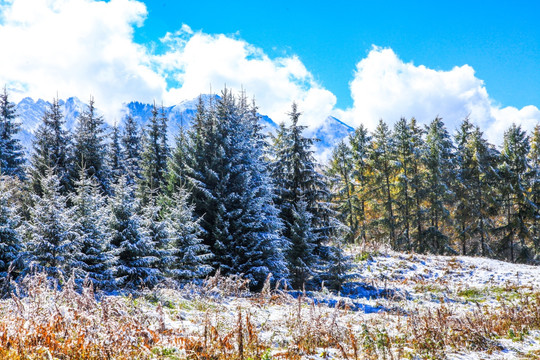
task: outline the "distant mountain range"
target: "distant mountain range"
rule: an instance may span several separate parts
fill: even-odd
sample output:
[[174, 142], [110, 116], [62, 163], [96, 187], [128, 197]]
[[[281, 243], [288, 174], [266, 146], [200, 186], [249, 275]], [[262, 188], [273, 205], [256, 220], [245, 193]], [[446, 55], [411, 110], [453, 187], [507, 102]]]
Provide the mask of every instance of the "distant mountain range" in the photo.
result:
[[[21, 100], [16, 106], [17, 114], [22, 126], [19, 136], [26, 150], [30, 152], [34, 135], [46, 110], [50, 108], [50, 102], [40, 99], [36, 101], [28, 97]], [[353, 128], [334, 117], [328, 116], [321, 125], [315, 128], [308, 128], [305, 135], [315, 137], [320, 140], [315, 145], [315, 153], [323, 159], [327, 157], [331, 149], [341, 140], [353, 132]], [[164, 111], [169, 121], [169, 138], [171, 143], [181, 127], [189, 127], [196, 113], [199, 97], [191, 100], [182, 101], [176, 105], [164, 107]], [[86, 108], [87, 104], [75, 97], [71, 97], [66, 100], [58, 100], [66, 122], [66, 128], [70, 130], [74, 129], [79, 114]], [[125, 117], [129, 114], [138, 122], [141, 127], [145, 126], [151, 115], [153, 105], [136, 102], [131, 102], [125, 105]], [[260, 114], [262, 123], [269, 133], [275, 133], [279, 126], [268, 116]], [[217, 98], [217, 95], [202, 95], [203, 102], [207, 102]]]

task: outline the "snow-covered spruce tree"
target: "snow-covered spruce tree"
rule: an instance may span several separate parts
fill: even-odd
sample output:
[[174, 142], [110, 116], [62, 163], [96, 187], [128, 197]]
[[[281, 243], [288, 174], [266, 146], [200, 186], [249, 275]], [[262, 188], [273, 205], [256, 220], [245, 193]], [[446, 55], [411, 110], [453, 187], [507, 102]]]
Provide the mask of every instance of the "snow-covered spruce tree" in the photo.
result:
[[317, 258], [314, 253], [317, 242], [317, 235], [313, 230], [312, 221], [313, 215], [307, 209], [307, 203], [303, 201], [299, 201], [292, 210], [293, 220], [290, 231], [290, 241], [291, 245], [287, 254], [287, 258], [289, 263], [290, 277], [291, 284], [293, 288], [298, 289], [308, 282], [315, 273]]
[[117, 125], [115, 124], [112, 129], [110, 136], [110, 141], [108, 145], [107, 166], [110, 172], [110, 181], [115, 182], [123, 175], [127, 175], [126, 166], [124, 160], [122, 149], [120, 142], [120, 131]]
[[73, 162], [71, 140], [71, 136], [64, 128], [65, 120], [62, 113], [58, 99], [53, 99], [53, 102], [43, 116], [42, 121], [35, 134], [35, 138], [33, 144], [33, 153], [31, 157], [31, 181], [33, 190], [37, 195], [42, 195], [41, 183], [43, 178], [48, 176], [47, 172], [50, 170], [57, 176], [62, 194], [66, 194], [72, 190], [72, 180], [71, 176], [73, 169]]
[[121, 142], [123, 153], [122, 153], [125, 166], [125, 170], [128, 184], [132, 185], [133, 184], [140, 179], [141, 173], [141, 161], [142, 145], [138, 127], [133, 117], [129, 115], [125, 121], [123, 134], [121, 140]]
[[158, 267], [159, 258], [156, 255], [155, 245], [144, 236], [144, 232], [141, 228], [141, 221], [136, 212], [136, 208], [137, 202], [135, 198], [133, 186], [128, 185], [126, 177], [121, 177], [116, 185], [115, 183], [112, 188], [114, 196], [110, 200], [109, 207], [110, 215], [108, 223], [110, 238], [110, 243], [116, 253], [117, 257], [115, 265], [117, 286], [121, 289], [132, 290], [155, 286], [161, 277], [161, 272]]
[[336, 205], [336, 211], [338, 212], [340, 221], [348, 226], [349, 230], [345, 235], [347, 242], [353, 243], [358, 235], [359, 222], [357, 214], [358, 210], [358, 198], [356, 195], [356, 190], [353, 176], [354, 168], [354, 162], [351, 149], [343, 140], [333, 150], [329, 166], [326, 173], [328, 177], [329, 187], [333, 195], [333, 201]]
[[74, 161], [77, 166], [73, 169], [73, 178], [77, 179], [79, 175], [77, 167], [84, 165], [88, 176], [95, 177], [104, 192], [107, 193], [109, 189], [109, 173], [106, 162], [106, 154], [107, 146], [105, 142], [105, 137], [104, 118], [98, 114], [94, 104], [94, 99], [91, 97], [87, 108], [79, 115], [74, 133]]
[[27, 243], [30, 259], [30, 265], [28, 270], [41, 272], [45, 272], [48, 276], [56, 278], [60, 276], [69, 277], [74, 264], [74, 254], [78, 251], [76, 239], [77, 234], [74, 230], [73, 209], [67, 207], [67, 197], [61, 193], [60, 179], [52, 169], [48, 169], [45, 176], [41, 178], [40, 188], [42, 192], [41, 196], [33, 194], [33, 204], [30, 210], [30, 220], [27, 227], [28, 237]]
[[188, 204], [188, 200], [189, 194], [182, 188], [178, 188], [172, 196], [170, 212], [167, 215], [167, 222], [169, 238], [169, 253], [166, 259], [166, 267], [172, 278], [181, 281], [203, 278], [211, 272], [212, 268], [209, 264], [212, 255], [210, 252], [209, 247], [203, 244], [201, 236], [202, 230], [198, 219], [194, 219], [193, 211], [194, 207]]
[[152, 266], [159, 270], [159, 274], [156, 275], [158, 282], [162, 280], [167, 269], [167, 259], [170, 254], [170, 250], [168, 247], [170, 242], [167, 224], [167, 220], [163, 216], [164, 211], [157, 198], [151, 198], [149, 203], [140, 209], [140, 221], [142, 237], [153, 247], [152, 252], [152, 256], [156, 256], [157, 260]]
[[154, 102], [152, 111], [152, 115], [143, 136], [143, 150], [141, 156], [141, 177], [138, 188], [139, 196], [143, 204], [146, 204], [161, 194], [166, 188], [166, 183], [167, 161], [169, 154], [166, 135], [167, 129], [166, 117], [163, 115], [158, 116], [159, 112]]
[[395, 199], [396, 241], [396, 248], [400, 250], [412, 250], [411, 227], [411, 223], [414, 206], [414, 194], [412, 180], [414, 172], [415, 159], [413, 132], [405, 118], [401, 118], [394, 126], [393, 139], [394, 145], [393, 149], [395, 161], [395, 171], [396, 171], [394, 183], [395, 192]]
[[371, 222], [371, 230], [374, 238], [381, 242], [389, 240], [389, 245], [396, 249], [397, 245], [395, 207], [395, 185], [393, 180], [396, 173], [394, 143], [393, 138], [387, 124], [381, 118], [373, 135], [369, 155], [369, 167], [372, 172], [370, 187], [371, 197], [371, 206], [379, 216]]
[[367, 129], [361, 124], [349, 138], [353, 160], [353, 171], [352, 175], [354, 180], [355, 185], [354, 202], [359, 224], [359, 229], [358, 240], [365, 244], [368, 237], [368, 218], [367, 213], [368, 197], [368, 193], [370, 181], [369, 161], [369, 151], [371, 139]]
[[484, 139], [481, 131], [470, 123], [468, 119], [465, 119], [458, 130], [455, 138], [456, 148], [456, 183], [454, 187], [455, 198], [454, 213], [456, 232], [460, 240], [462, 254], [479, 254], [483, 256], [494, 255], [490, 242], [492, 232], [494, 228], [494, 218], [497, 214], [497, 186], [499, 178], [497, 168], [498, 154], [494, 146], [490, 144]]
[[15, 104], [10, 101], [8, 95], [6, 87], [4, 87], [4, 91], [0, 95], [0, 175], [16, 176], [22, 179], [25, 177], [23, 166], [24, 162], [24, 151], [19, 139], [15, 138], [20, 130], [20, 124], [16, 120], [16, 115]]
[[109, 238], [107, 224], [108, 215], [105, 198], [101, 194], [101, 187], [94, 176], [90, 177], [85, 169], [80, 169], [79, 179], [75, 184], [75, 192], [71, 196], [71, 202], [73, 205], [73, 229], [76, 233], [77, 251], [74, 255], [75, 260], [74, 264], [76, 276], [79, 282], [89, 279], [97, 288], [106, 289], [111, 289], [113, 286], [113, 275], [114, 255], [109, 243]]
[[267, 167], [262, 146], [259, 119], [254, 108], [249, 109], [243, 96], [237, 101], [226, 88], [217, 103], [212, 102], [207, 106], [201, 102], [190, 134], [193, 145], [192, 170], [189, 177], [190, 184], [193, 188], [192, 200], [195, 206], [195, 214], [204, 230], [202, 237], [214, 255], [212, 263], [215, 269], [220, 268], [223, 274], [242, 274], [251, 281], [252, 289], [261, 287], [269, 273], [273, 273], [275, 280], [286, 276], [286, 264], [282, 250], [284, 246], [280, 233], [281, 225], [273, 200], [272, 182], [267, 172]]
[[342, 226], [335, 216], [336, 215], [329, 202], [330, 198], [330, 192], [324, 175], [316, 171], [317, 166], [313, 153], [312, 146], [315, 140], [302, 135], [305, 127], [298, 124], [300, 114], [295, 103], [289, 115], [293, 123], [289, 127], [281, 126], [274, 143], [275, 158], [272, 167], [272, 173], [278, 187], [278, 197], [277, 201], [280, 211], [280, 216], [284, 224], [283, 234], [290, 243], [290, 249], [296, 245], [292, 243], [292, 228], [295, 221], [294, 210], [298, 208], [300, 202], [305, 202], [307, 211], [312, 215], [312, 231], [316, 236], [316, 245], [313, 251], [316, 260], [313, 271], [319, 269], [314, 279], [313, 283], [319, 282], [325, 274], [321, 271], [328, 267], [331, 253], [338, 250], [330, 245], [331, 241], [337, 234], [336, 230]]
[[174, 194], [179, 189], [188, 186], [188, 182], [187, 178], [190, 170], [188, 167], [192, 162], [189, 158], [191, 155], [191, 143], [186, 131], [183, 126], [181, 126], [178, 134], [175, 139], [175, 146], [169, 159], [168, 164], [167, 187], [167, 194], [170, 195]]
[[502, 235], [498, 245], [498, 253], [513, 262], [518, 261], [528, 261], [531, 256], [527, 242], [530, 238], [527, 223], [534, 213], [534, 206], [530, 200], [529, 186], [527, 176], [529, 169], [527, 158], [530, 146], [528, 137], [521, 127], [514, 124], [504, 133], [503, 147], [500, 156], [500, 164], [499, 171], [501, 178], [501, 195], [504, 224], [496, 230]]
[[530, 168], [528, 176], [531, 191], [530, 198], [534, 205], [533, 214], [529, 227], [535, 253], [537, 257], [540, 253], [540, 124], [536, 125], [530, 140], [530, 150], [528, 156]]
[[450, 225], [450, 215], [449, 208], [452, 204], [454, 199], [454, 194], [452, 190], [452, 186], [454, 182], [455, 167], [454, 148], [451, 138], [441, 118], [436, 117], [427, 127], [424, 157], [424, 163], [426, 174], [426, 197], [428, 213], [428, 226], [424, 233], [423, 242], [420, 246], [420, 251], [440, 254], [447, 253], [456, 253], [451, 247], [448, 235], [448, 229]]
[[[9, 202], [12, 195], [12, 189], [8, 188], [4, 177], [0, 177], [0, 279], [7, 279], [9, 275], [12, 279], [17, 277], [19, 273], [23, 270], [23, 261], [24, 247], [19, 230], [20, 220]], [[0, 280], [0, 285], [2, 280]]]

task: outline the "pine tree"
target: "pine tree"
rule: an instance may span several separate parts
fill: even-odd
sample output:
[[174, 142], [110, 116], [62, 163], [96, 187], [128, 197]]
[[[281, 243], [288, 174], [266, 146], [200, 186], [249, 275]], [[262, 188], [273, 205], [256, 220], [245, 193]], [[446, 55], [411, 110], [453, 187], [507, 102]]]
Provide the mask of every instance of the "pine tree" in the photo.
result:
[[192, 145], [184, 127], [182, 126], [178, 134], [175, 139], [175, 145], [176, 145], [168, 162], [167, 194], [172, 195], [179, 189], [188, 186], [188, 177], [190, 172], [189, 165], [193, 162], [188, 158], [192, 155], [191, 152]]
[[[295, 103], [289, 115], [292, 123], [289, 127], [281, 126], [274, 143], [275, 151], [275, 158], [272, 168], [273, 177], [278, 188], [278, 195], [277, 203], [284, 226], [283, 234], [290, 243], [290, 249], [294, 248], [292, 228], [295, 221], [294, 211], [298, 208], [300, 202], [306, 202], [306, 211], [311, 214], [312, 231], [315, 235], [317, 242], [313, 252], [317, 260], [317, 268], [321, 270], [325, 268], [329, 260], [329, 256], [333, 250], [331, 242], [342, 224], [335, 218], [336, 214], [329, 202], [330, 198], [330, 192], [327, 186], [327, 181], [323, 175], [316, 171], [317, 166], [313, 153], [312, 146], [316, 140], [302, 136], [305, 127], [298, 124], [300, 114]], [[319, 282], [324, 273], [318, 271], [313, 282]], [[288, 266], [295, 267], [290, 262]]]
[[426, 145], [424, 163], [426, 174], [426, 196], [429, 226], [424, 233], [424, 240], [420, 250], [423, 252], [442, 253], [454, 253], [454, 251], [450, 246], [448, 235], [445, 230], [450, 226], [450, 215], [449, 208], [452, 203], [454, 195], [452, 189], [454, 170], [454, 165], [453, 144], [449, 134], [441, 118], [437, 117], [427, 126]]
[[112, 129], [110, 140], [108, 147], [107, 166], [110, 172], [111, 181], [115, 182], [123, 175], [127, 175], [127, 171], [126, 171], [122, 148], [120, 142], [120, 135], [118, 126], [115, 124]]
[[168, 271], [174, 279], [182, 281], [204, 278], [213, 270], [208, 264], [212, 256], [208, 247], [202, 243], [201, 235], [202, 231], [198, 220], [194, 219], [193, 213], [194, 207], [188, 204], [188, 200], [189, 194], [182, 188], [178, 188], [172, 196], [172, 206], [170, 212], [167, 216], [167, 221], [168, 231], [170, 238], [170, 252], [166, 262]]
[[411, 227], [414, 209], [414, 190], [412, 182], [414, 175], [415, 158], [413, 132], [405, 118], [401, 118], [394, 126], [393, 140], [394, 146], [395, 171], [395, 176], [394, 187], [396, 191], [395, 198], [395, 204], [397, 239], [397, 249], [404, 250], [412, 250]]
[[454, 217], [456, 221], [457, 233], [461, 243], [461, 254], [479, 254], [485, 256], [491, 253], [490, 240], [490, 235], [494, 227], [493, 219], [497, 213], [496, 192], [498, 176], [496, 169], [498, 155], [494, 147], [485, 140], [481, 131], [470, 123], [466, 118], [462, 123], [456, 135], [456, 183], [454, 187], [455, 199], [455, 206]]
[[411, 143], [412, 155], [410, 159], [411, 163], [409, 177], [413, 200], [413, 209], [411, 215], [411, 238], [414, 237], [413, 248], [416, 251], [422, 251], [423, 245], [424, 225], [424, 221], [426, 210], [423, 205], [426, 195], [427, 190], [425, 170], [422, 163], [425, 156], [425, 145], [423, 139], [423, 130], [418, 125], [414, 117], [409, 121], [409, 126], [411, 137]]
[[532, 218], [529, 227], [529, 232], [532, 238], [534, 250], [537, 256], [540, 252], [540, 125], [536, 125], [530, 142], [530, 150], [528, 155], [530, 167], [529, 173], [528, 175], [531, 192], [530, 199], [534, 205]]
[[284, 257], [281, 251], [283, 244], [279, 234], [281, 226], [276, 209], [273, 204], [273, 192], [272, 183], [267, 173], [264, 158], [264, 149], [261, 149], [259, 120], [255, 110], [248, 107], [244, 97], [237, 101], [226, 88], [217, 103], [211, 103], [207, 106], [201, 102], [190, 136], [194, 147], [190, 179], [190, 185], [194, 188], [192, 197], [195, 207], [195, 215], [201, 218], [201, 225], [205, 231], [203, 235], [204, 243], [209, 246], [214, 255], [213, 262], [214, 268], [220, 268], [223, 274], [244, 274], [251, 282], [252, 288], [256, 289], [261, 286], [270, 272], [278, 279], [286, 275]]
[[354, 242], [358, 232], [359, 224], [357, 213], [357, 198], [355, 194], [356, 191], [353, 177], [354, 167], [353, 155], [349, 146], [342, 141], [334, 148], [327, 172], [329, 183], [329, 187], [333, 195], [333, 201], [336, 205], [336, 210], [339, 214], [339, 220], [348, 226], [349, 230], [346, 235], [346, 241], [350, 243]]
[[[94, 103], [93, 97], [91, 97], [89, 103], [88, 108], [79, 115], [74, 135], [74, 159], [76, 166], [85, 166], [88, 176], [96, 178], [101, 187], [104, 192], [108, 192], [109, 186], [109, 173], [106, 165], [106, 153], [107, 147], [104, 140], [105, 136], [104, 121], [103, 117], [98, 115]], [[77, 179], [78, 175], [78, 169], [73, 169], [73, 178]]]
[[85, 168], [80, 169], [79, 179], [75, 184], [75, 192], [71, 196], [71, 202], [73, 205], [73, 218], [74, 224], [73, 229], [77, 236], [78, 250], [74, 256], [76, 260], [74, 265], [76, 268], [76, 274], [79, 281], [88, 279], [94, 286], [104, 289], [111, 289], [113, 286], [113, 276], [114, 254], [108, 243], [109, 239], [107, 224], [108, 215], [105, 199], [101, 194], [101, 187], [95, 177], [90, 177]]
[[139, 186], [139, 195], [143, 203], [146, 204], [152, 199], [163, 193], [166, 188], [166, 181], [167, 162], [169, 150], [168, 150], [166, 134], [167, 130], [166, 123], [166, 119], [162, 115], [158, 118], [159, 112], [155, 104], [153, 105], [152, 114], [143, 137], [143, 151], [141, 155], [141, 178]]
[[61, 187], [59, 178], [52, 169], [48, 169], [45, 176], [41, 178], [40, 188], [42, 192], [41, 196], [33, 195], [33, 205], [30, 210], [31, 217], [28, 227], [28, 235], [29, 239], [27, 245], [31, 261], [29, 269], [45, 273], [51, 277], [69, 276], [74, 264], [74, 255], [77, 251], [76, 234], [73, 221], [73, 210], [67, 207], [67, 197], [61, 194]]
[[15, 137], [20, 130], [20, 124], [16, 122], [16, 115], [15, 104], [9, 101], [9, 99], [6, 87], [4, 87], [4, 92], [0, 96], [0, 175], [16, 176], [22, 179], [25, 177], [23, 166], [25, 161], [23, 148], [20, 142], [20, 140]]
[[292, 210], [293, 220], [290, 232], [290, 248], [287, 255], [288, 257], [290, 273], [290, 279], [292, 287], [296, 289], [302, 288], [315, 274], [315, 268], [317, 264], [317, 259], [314, 253], [318, 241], [317, 235], [313, 230], [312, 219], [313, 215], [307, 210], [307, 203], [300, 200]]
[[141, 222], [140, 218], [136, 213], [136, 202], [133, 187], [127, 184], [127, 178], [121, 177], [118, 182], [113, 187], [114, 197], [110, 199], [109, 207], [110, 215], [108, 223], [110, 238], [110, 243], [117, 253], [116, 270], [115, 274], [117, 285], [122, 289], [139, 289], [143, 287], [152, 287], [157, 284], [161, 277], [161, 272], [157, 265], [159, 261], [155, 249], [155, 245], [145, 237], [141, 228]]
[[394, 156], [394, 143], [389, 129], [386, 123], [381, 119], [373, 135], [369, 156], [370, 168], [372, 171], [371, 184], [370, 188], [373, 195], [374, 204], [373, 205], [379, 214], [379, 218], [374, 223], [379, 239], [387, 237], [392, 248], [397, 248], [395, 208], [394, 189], [393, 179], [395, 175]]
[[126, 119], [124, 129], [123, 135], [121, 139], [121, 143], [123, 150], [122, 157], [124, 161], [125, 171], [127, 174], [127, 181], [130, 186], [140, 179], [141, 175], [141, 161], [142, 145], [138, 127], [133, 117], [129, 115]]
[[364, 245], [367, 240], [368, 228], [367, 205], [369, 193], [368, 193], [370, 181], [369, 160], [369, 151], [371, 144], [371, 138], [366, 128], [361, 124], [349, 138], [354, 165], [352, 175], [355, 181], [355, 189], [353, 201], [357, 215], [360, 229], [359, 237]]
[[0, 177], [0, 279], [16, 278], [23, 268], [24, 245], [19, 230], [19, 226], [20, 220], [13, 208], [9, 203], [12, 196], [12, 190], [8, 188], [4, 177]]
[[32, 188], [36, 194], [41, 195], [43, 190], [41, 187], [42, 178], [47, 177], [47, 172], [50, 168], [58, 178], [62, 194], [66, 194], [72, 190], [72, 179], [71, 179], [73, 160], [70, 134], [64, 129], [65, 125], [65, 120], [62, 113], [58, 99], [53, 99], [53, 102], [43, 116], [42, 121], [36, 132], [33, 144], [33, 153], [31, 159], [31, 176]]
[[534, 213], [534, 208], [531, 203], [529, 197], [528, 183], [526, 175], [529, 171], [527, 157], [530, 147], [529, 139], [521, 127], [514, 124], [504, 133], [503, 147], [500, 156], [501, 192], [503, 208], [505, 220], [505, 224], [497, 229], [503, 235], [499, 244], [499, 251], [513, 262], [517, 261], [525, 261], [530, 258], [529, 249], [526, 243], [530, 238], [527, 223]]
[[161, 205], [158, 204], [158, 199], [151, 199], [149, 203], [141, 209], [140, 219], [141, 231], [142, 236], [148, 244], [152, 244], [152, 256], [156, 257], [157, 261], [150, 266], [157, 270], [156, 275], [156, 281], [159, 282], [164, 278], [167, 267], [167, 262], [163, 260], [168, 258], [170, 254], [169, 246], [170, 238], [167, 221], [163, 215], [164, 210]]

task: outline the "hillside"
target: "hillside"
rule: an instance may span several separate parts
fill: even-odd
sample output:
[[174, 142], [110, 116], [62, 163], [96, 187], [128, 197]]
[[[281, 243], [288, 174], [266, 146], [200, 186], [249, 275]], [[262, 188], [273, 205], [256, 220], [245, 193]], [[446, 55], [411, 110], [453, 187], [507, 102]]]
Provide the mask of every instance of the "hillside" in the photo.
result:
[[0, 358], [15, 358], [27, 354], [45, 358], [75, 357], [79, 358], [234, 359], [537, 359], [540, 355], [540, 273], [536, 267], [512, 264], [483, 258], [428, 256], [391, 252], [364, 253], [354, 249], [349, 253], [354, 257], [356, 266], [349, 281], [339, 296], [325, 290], [315, 293], [290, 292], [265, 288], [261, 294], [251, 294], [246, 291], [246, 284], [239, 278], [212, 277], [201, 286], [191, 285], [177, 290], [164, 285], [158, 289], [144, 292], [140, 297], [104, 295], [97, 301], [92, 290], [87, 288], [81, 293], [76, 292], [67, 284], [61, 292], [51, 290], [39, 276], [25, 282], [18, 296], [0, 301]]

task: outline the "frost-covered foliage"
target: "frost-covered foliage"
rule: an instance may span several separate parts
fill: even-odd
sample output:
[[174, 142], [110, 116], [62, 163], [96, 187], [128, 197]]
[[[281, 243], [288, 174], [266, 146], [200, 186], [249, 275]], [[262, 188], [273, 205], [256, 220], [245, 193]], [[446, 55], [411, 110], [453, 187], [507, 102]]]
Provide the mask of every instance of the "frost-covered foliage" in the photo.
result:
[[140, 167], [142, 147], [139, 127], [132, 116], [128, 116], [125, 121], [123, 134], [121, 139], [122, 151], [122, 156], [125, 166], [125, 172], [128, 184], [134, 184], [136, 180], [140, 179], [141, 167]]
[[173, 278], [184, 281], [188, 281], [192, 279], [199, 279], [208, 275], [212, 269], [208, 264], [212, 256], [208, 246], [202, 243], [200, 221], [194, 218], [193, 212], [194, 207], [189, 205], [187, 201], [189, 195], [184, 188], [180, 188], [173, 194], [172, 199], [170, 212], [167, 216], [167, 224], [170, 243], [169, 248], [169, 253], [166, 259], [166, 267]]
[[260, 287], [271, 272], [277, 279], [286, 276], [286, 267], [283, 253], [284, 243], [280, 235], [281, 225], [277, 210], [273, 204], [273, 192], [272, 181], [267, 171], [264, 145], [255, 109], [249, 107], [243, 95], [237, 100], [226, 88], [217, 102], [206, 105], [201, 101], [190, 135], [193, 148], [188, 178], [193, 190], [192, 199], [195, 205], [195, 215], [201, 218], [204, 243], [209, 246], [213, 254], [213, 266], [220, 269], [225, 274], [242, 274], [252, 281], [252, 287]]
[[19, 230], [20, 219], [14, 210], [10, 202], [13, 192], [6, 184], [7, 179], [0, 177], [0, 279], [7, 279], [8, 275], [15, 277], [23, 268], [23, 261], [22, 257], [24, 253], [24, 245]]
[[0, 175], [16, 176], [23, 179], [25, 176], [23, 165], [25, 161], [23, 148], [19, 139], [16, 137], [20, 130], [20, 124], [16, 120], [17, 116], [15, 108], [15, 104], [10, 101], [6, 88], [4, 86], [4, 91], [0, 95]]
[[73, 182], [71, 177], [73, 169], [73, 161], [71, 143], [71, 134], [65, 128], [65, 120], [60, 107], [59, 99], [53, 99], [53, 102], [43, 116], [42, 121], [35, 134], [35, 139], [33, 145], [33, 151], [31, 159], [31, 176], [33, 189], [36, 194], [41, 195], [43, 190], [41, 187], [42, 178], [48, 176], [47, 172], [50, 170], [57, 176], [60, 186], [60, 191], [64, 194], [72, 190], [72, 186]]
[[27, 227], [27, 243], [30, 259], [29, 270], [47, 273], [50, 277], [67, 277], [75, 264], [76, 260], [74, 256], [78, 250], [77, 236], [73, 220], [74, 209], [67, 206], [67, 197], [60, 192], [61, 187], [59, 178], [50, 168], [41, 179], [40, 186], [43, 195], [32, 195], [33, 204], [30, 210], [30, 220]]
[[115, 265], [117, 285], [121, 288], [134, 289], [139, 289], [143, 287], [152, 287], [163, 277], [158, 265], [159, 259], [155, 244], [146, 235], [141, 226], [141, 220], [136, 211], [136, 203], [133, 187], [128, 185], [125, 177], [121, 177], [113, 187], [114, 196], [110, 201], [109, 207], [110, 215], [108, 223], [110, 238], [110, 244], [116, 249], [117, 257]]
[[[94, 99], [91, 97], [87, 108], [79, 115], [73, 138], [74, 160], [76, 166], [85, 168], [88, 175], [95, 178], [100, 185], [103, 191], [108, 191], [109, 185], [109, 171], [106, 161], [106, 154], [107, 148], [105, 140], [104, 118], [98, 114], [94, 104]], [[73, 179], [78, 179], [79, 171], [74, 167]]]
[[89, 175], [85, 169], [80, 169], [79, 180], [75, 184], [75, 191], [70, 198], [73, 205], [73, 229], [77, 236], [77, 251], [74, 255], [75, 261], [74, 265], [76, 274], [78, 279], [87, 279], [93, 283], [97, 288], [112, 288], [113, 284], [114, 264], [115, 259], [114, 254], [114, 249], [111, 249], [109, 242], [109, 234], [107, 220], [109, 217], [108, 209], [106, 206], [105, 199], [101, 194], [101, 187], [95, 177]]

